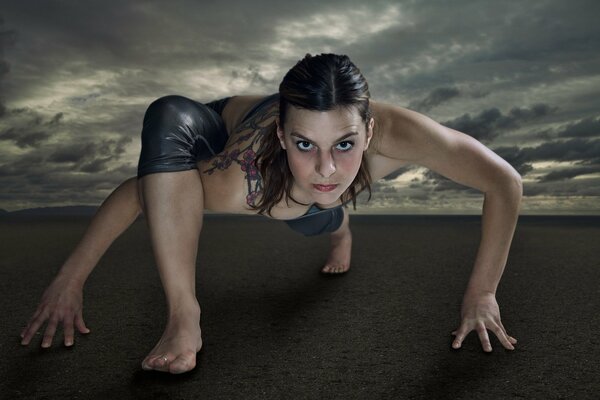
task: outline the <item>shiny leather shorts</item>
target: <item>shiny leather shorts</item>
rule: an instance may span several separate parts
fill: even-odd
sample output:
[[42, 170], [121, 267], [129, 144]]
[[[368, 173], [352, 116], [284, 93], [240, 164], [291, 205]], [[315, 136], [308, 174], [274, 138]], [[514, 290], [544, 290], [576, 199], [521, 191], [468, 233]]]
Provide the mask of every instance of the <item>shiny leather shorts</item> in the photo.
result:
[[145, 175], [158, 172], [170, 172], [197, 169], [197, 162], [214, 156], [221, 152], [227, 143], [228, 135], [224, 122], [221, 117], [222, 110], [230, 97], [223, 98], [206, 104], [200, 103], [183, 96], [175, 95], [170, 95], [159, 98], [151, 103], [145, 112], [141, 137], [142, 143], [137, 172], [137, 177], [141, 178]]

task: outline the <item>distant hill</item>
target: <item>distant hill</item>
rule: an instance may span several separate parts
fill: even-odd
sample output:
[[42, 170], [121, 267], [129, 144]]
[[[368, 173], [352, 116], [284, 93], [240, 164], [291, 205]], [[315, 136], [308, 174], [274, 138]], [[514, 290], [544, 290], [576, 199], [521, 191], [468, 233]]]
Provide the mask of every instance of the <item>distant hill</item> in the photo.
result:
[[93, 216], [98, 208], [98, 206], [82, 206], [45, 207], [24, 209], [10, 212], [0, 208], [0, 217], [9, 216], [7, 217], [20, 216]]

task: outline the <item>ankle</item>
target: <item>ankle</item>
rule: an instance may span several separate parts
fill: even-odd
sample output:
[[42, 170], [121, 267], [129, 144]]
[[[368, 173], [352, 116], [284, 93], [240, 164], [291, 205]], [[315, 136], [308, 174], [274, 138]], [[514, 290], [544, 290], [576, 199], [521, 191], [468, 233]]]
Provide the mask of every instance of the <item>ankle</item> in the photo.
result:
[[331, 234], [330, 236], [330, 240], [332, 244], [336, 244], [344, 241], [348, 241], [352, 239], [352, 237], [350, 229], [346, 229], [348, 230], [337, 231]]
[[193, 300], [181, 301], [173, 302], [168, 305], [168, 320], [178, 320], [182, 318], [187, 319], [194, 317], [200, 317], [201, 311], [198, 301], [194, 298]]

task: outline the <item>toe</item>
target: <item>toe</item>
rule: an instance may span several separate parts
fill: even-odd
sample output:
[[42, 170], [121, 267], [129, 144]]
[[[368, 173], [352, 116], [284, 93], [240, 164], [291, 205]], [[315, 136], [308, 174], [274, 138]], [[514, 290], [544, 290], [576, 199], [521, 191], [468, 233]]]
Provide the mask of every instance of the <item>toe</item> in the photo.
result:
[[176, 374], [183, 373], [191, 370], [195, 368], [196, 362], [196, 353], [186, 353], [179, 356], [169, 364], [169, 372]]
[[143, 362], [141, 367], [145, 370], [155, 370], [160, 371], [167, 372], [169, 368], [169, 361], [168, 355], [165, 360], [165, 355], [154, 355], [147, 357]]

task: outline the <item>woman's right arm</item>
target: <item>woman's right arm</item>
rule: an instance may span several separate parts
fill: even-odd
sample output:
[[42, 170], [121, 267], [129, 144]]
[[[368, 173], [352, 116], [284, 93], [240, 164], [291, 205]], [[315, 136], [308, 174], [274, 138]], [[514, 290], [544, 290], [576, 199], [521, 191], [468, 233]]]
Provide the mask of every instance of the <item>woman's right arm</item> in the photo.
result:
[[48, 320], [48, 324], [42, 342], [42, 347], [50, 347], [58, 325], [62, 322], [64, 330], [64, 344], [68, 346], [72, 345], [74, 340], [74, 326], [82, 333], [90, 333], [83, 320], [82, 311], [83, 306], [82, 295], [84, 283], [102, 256], [115, 239], [133, 223], [142, 210], [138, 194], [137, 177], [133, 177], [125, 181], [108, 196], [97, 211], [82, 238], [65, 262], [52, 282], [45, 291], [35, 312], [21, 333], [21, 345], [28, 345], [36, 331]]

